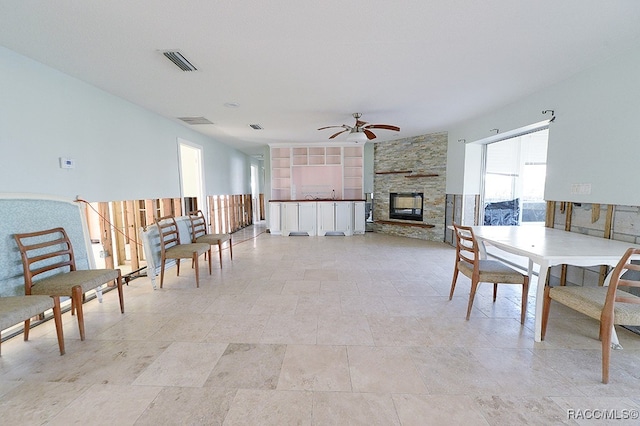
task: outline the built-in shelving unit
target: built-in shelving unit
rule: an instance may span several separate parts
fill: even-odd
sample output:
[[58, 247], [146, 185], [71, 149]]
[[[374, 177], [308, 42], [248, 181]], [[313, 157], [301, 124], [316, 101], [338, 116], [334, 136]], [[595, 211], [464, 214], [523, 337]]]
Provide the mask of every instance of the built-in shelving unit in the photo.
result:
[[[363, 199], [363, 146], [315, 146], [313, 147], [271, 147], [272, 171], [272, 199], [287, 200], [296, 197], [293, 190], [299, 182], [294, 182], [301, 173], [295, 173], [300, 171], [302, 167], [319, 167], [326, 166], [337, 167], [337, 173], [341, 173], [342, 189], [341, 198], [346, 199]], [[300, 186], [297, 191], [300, 192]]]
[[272, 196], [276, 199], [291, 199], [291, 148], [271, 148], [271, 155], [272, 179]]
[[362, 146], [355, 146], [351, 147], [343, 147], [344, 169], [344, 188], [343, 195], [345, 199], [359, 199], [363, 197], [363, 150]]

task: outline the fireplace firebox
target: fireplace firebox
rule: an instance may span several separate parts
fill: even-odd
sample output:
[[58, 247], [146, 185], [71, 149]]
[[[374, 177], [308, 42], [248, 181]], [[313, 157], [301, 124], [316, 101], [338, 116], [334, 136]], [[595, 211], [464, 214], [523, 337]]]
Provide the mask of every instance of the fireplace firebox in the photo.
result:
[[390, 193], [389, 206], [389, 219], [399, 219], [417, 221], [423, 221], [423, 193]]

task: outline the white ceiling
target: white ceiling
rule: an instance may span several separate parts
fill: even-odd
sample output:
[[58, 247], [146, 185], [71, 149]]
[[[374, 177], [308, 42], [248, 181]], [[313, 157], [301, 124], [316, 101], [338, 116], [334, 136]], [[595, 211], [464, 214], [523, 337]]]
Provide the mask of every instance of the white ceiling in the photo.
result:
[[[376, 142], [447, 130], [453, 124], [507, 104], [635, 46], [640, 42], [640, 0], [542, 0], [530, 1], [496, 0], [479, 1], [465, 0], [326, 0], [315, 2], [300, 0], [120, 0], [98, 1], [62, 0], [1, 0], [0, 5], [0, 44], [6, 47], [178, 122], [175, 117], [204, 116], [215, 124], [190, 127], [252, 155], [267, 143], [325, 143], [334, 129], [318, 131], [317, 127], [354, 123], [351, 113], [362, 112], [364, 122], [399, 125], [401, 133], [378, 129]], [[183, 73], [158, 51], [178, 48], [199, 70]], [[262, 125], [263, 131], [249, 128], [252, 123]], [[237, 108], [225, 107], [225, 103], [237, 103]]]

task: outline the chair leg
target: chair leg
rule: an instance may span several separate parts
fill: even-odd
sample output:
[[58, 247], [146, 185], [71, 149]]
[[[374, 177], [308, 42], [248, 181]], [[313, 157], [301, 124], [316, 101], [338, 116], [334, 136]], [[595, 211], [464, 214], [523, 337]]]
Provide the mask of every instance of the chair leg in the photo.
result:
[[527, 308], [528, 293], [529, 285], [528, 277], [525, 277], [522, 290], [521, 313], [521, 324], [524, 324], [526, 316]]
[[453, 277], [450, 291], [449, 300], [451, 300], [454, 293], [455, 288], [459, 271], [458, 270], [457, 265], [454, 269]]
[[79, 329], [80, 337], [81, 341], [85, 341], [85, 334], [83, 313], [82, 300], [82, 289], [79, 285], [72, 288], [72, 305], [75, 305], [77, 314], [77, 318]]
[[549, 316], [550, 306], [551, 299], [549, 295], [550, 287], [546, 285], [544, 290], [543, 309], [542, 315], [541, 332], [541, 340], [544, 340]]
[[472, 282], [471, 287], [469, 299], [467, 314], [466, 316], [466, 320], [469, 320], [471, 311], [475, 296], [478, 284], [478, 282]]
[[609, 379], [609, 370], [611, 347], [611, 338], [613, 325], [608, 323], [608, 330], [604, 330], [602, 338], [602, 383], [607, 384]]
[[[177, 272], [177, 276], [179, 276], [180, 271], [180, 267], [181, 259], [178, 258], [174, 260], [176, 260]], [[197, 261], [195, 264], [196, 270], [197, 268]]]
[[24, 341], [28, 341], [29, 336], [30, 324], [30, 318], [24, 321]]
[[205, 259], [208, 260], [209, 274], [210, 276], [212, 272], [212, 246], [210, 245], [209, 247], [208, 256], [207, 258], [207, 253], [205, 253]]
[[198, 258], [198, 254], [196, 253], [193, 254], [193, 259], [195, 267], [195, 271], [196, 283], [198, 289], [199, 287], [199, 273]]
[[121, 309], [121, 313], [124, 313], [124, 303], [123, 290], [121, 273], [119, 271], [118, 277], [116, 283], [118, 290], [120, 307]]
[[495, 303], [497, 296], [498, 283], [494, 283], [493, 288], [493, 302]]
[[218, 240], [219, 259], [220, 265], [221, 270], [222, 268], [222, 241], [220, 240]]
[[232, 243], [232, 238], [233, 237], [229, 236], [229, 242], [228, 240], [230, 255], [230, 259], [233, 260], [233, 256]]
[[164, 287], [163, 286], [163, 282], [165, 266], [165, 261], [163, 258], [161, 261], [161, 266], [160, 283], [160, 288]]
[[56, 296], [57, 297], [53, 297], [54, 304], [53, 311], [54, 319], [56, 330], [59, 347], [60, 355], [64, 355], [65, 353], [63, 331], [61, 315], [60, 298]]

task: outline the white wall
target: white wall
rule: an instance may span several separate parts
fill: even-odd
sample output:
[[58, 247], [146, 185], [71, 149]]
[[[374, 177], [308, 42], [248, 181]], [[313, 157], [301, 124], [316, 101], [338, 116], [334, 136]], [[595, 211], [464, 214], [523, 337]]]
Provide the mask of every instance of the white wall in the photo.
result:
[[[590, 202], [607, 204], [640, 205], [640, 194], [637, 171], [640, 161], [640, 47], [608, 60], [555, 85], [520, 100], [499, 110], [459, 124], [450, 129], [447, 174], [447, 194], [478, 194], [479, 170], [479, 149], [460, 143], [459, 138], [469, 142], [491, 136], [490, 129], [498, 128], [501, 133], [548, 119], [550, 115], [541, 115], [542, 110], [553, 109], [557, 118], [550, 126], [545, 199], [559, 201]], [[571, 185], [587, 183], [591, 184], [592, 192], [588, 195], [571, 194]]]
[[[0, 46], [0, 192], [23, 192], [47, 194], [71, 198], [79, 196], [90, 201], [110, 201], [134, 199], [180, 197], [178, 149], [178, 138], [203, 146], [206, 186], [208, 194], [238, 194], [250, 192], [250, 160], [248, 156], [228, 146], [78, 80], [8, 50]], [[70, 170], [60, 169], [58, 159], [62, 156], [76, 159], [77, 167]]]

